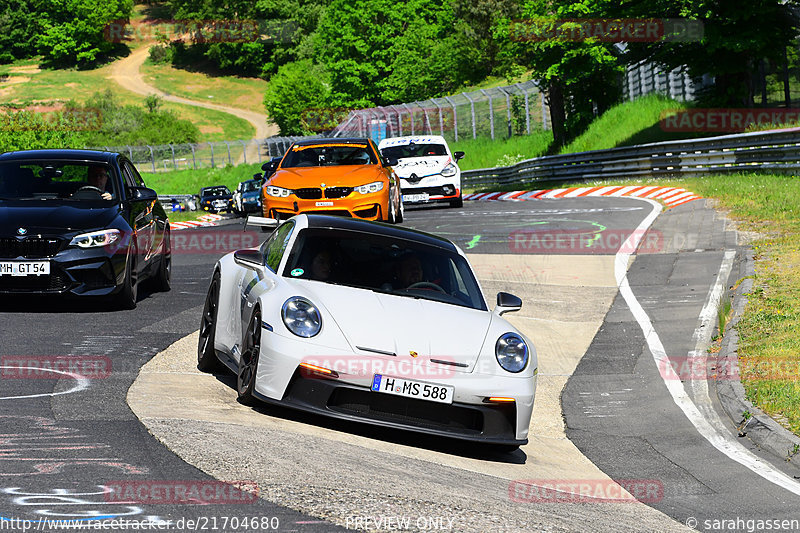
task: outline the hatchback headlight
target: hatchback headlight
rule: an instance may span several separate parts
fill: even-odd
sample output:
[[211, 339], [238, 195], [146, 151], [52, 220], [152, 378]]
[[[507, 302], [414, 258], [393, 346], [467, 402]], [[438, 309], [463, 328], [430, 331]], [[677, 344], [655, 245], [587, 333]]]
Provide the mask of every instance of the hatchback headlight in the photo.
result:
[[518, 335], [514, 333], [506, 333], [499, 338], [496, 344], [496, 357], [498, 362], [503, 369], [512, 373], [518, 373], [525, 369], [529, 358], [529, 350], [523, 339]]
[[70, 242], [70, 246], [77, 246], [81, 248], [90, 248], [107, 246], [117, 241], [121, 237], [121, 232], [115, 228], [76, 235]]
[[292, 194], [292, 190], [279, 187], [275, 186], [267, 186], [266, 191], [268, 195], [275, 197], [287, 197]]
[[384, 185], [383, 181], [377, 181], [361, 186], [355, 187], [355, 191], [361, 194], [366, 194], [378, 192], [382, 190]]
[[319, 333], [321, 326], [321, 317], [319, 312], [315, 306], [309, 301], [301, 297], [292, 297], [283, 304], [281, 313], [282, 319], [287, 328], [294, 334], [301, 337], [308, 338], [312, 337]]
[[451, 162], [449, 162], [442, 170], [440, 173], [443, 177], [452, 177], [456, 175], [457, 171], [457, 167]]

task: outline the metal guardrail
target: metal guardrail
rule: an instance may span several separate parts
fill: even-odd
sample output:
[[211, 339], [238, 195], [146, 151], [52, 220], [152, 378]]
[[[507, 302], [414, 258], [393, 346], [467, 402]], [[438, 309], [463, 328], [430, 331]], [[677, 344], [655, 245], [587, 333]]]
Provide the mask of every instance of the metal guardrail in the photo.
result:
[[506, 167], [473, 170], [461, 172], [463, 184], [468, 187], [480, 187], [490, 185], [525, 185], [537, 182], [641, 177], [665, 177], [672, 176], [695, 177], [720, 172], [757, 171], [789, 172], [800, 170], [800, 127], [795, 129], [729, 135], [707, 138], [664, 142], [594, 151], [534, 158]]

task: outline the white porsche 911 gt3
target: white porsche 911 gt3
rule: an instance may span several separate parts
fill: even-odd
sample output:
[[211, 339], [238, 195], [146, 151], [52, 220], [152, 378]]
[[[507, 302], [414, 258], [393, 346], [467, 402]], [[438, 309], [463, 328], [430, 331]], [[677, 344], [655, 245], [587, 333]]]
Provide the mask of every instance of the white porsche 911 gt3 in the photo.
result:
[[[203, 311], [198, 350], [198, 368], [212, 372], [223, 363], [237, 375], [237, 394], [241, 403], [271, 402], [337, 418], [437, 435], [513, 447], [526, 443], [536, 387], [537, 359], [533, 344], [500, 315], [521, 309], [521, 299], [501, 291], [497, 296], [497, 306], [490, 312], [464, 253], [450, 241], [430, 234], [383, 224], [323, 215], [298, 215], [281, 224], [260, 247], [227, 254], [216, 264]], [[252, 217], [248, 222], [264, 226], [274, 221]]]

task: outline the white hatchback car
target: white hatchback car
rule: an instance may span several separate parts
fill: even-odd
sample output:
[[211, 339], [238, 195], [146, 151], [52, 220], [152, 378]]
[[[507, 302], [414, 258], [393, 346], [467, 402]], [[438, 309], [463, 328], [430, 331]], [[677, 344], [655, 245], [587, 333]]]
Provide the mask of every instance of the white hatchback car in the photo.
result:
[[497, 296], [497, 306], [490, 311], [464, 253], [448, 240], [429, 234], [384, 224], [324, 215], [300, 214], [281, 224], [259, 248], [237, 251], [221, 258], [215, 267], [204, 308], [199, 338], [198, 368], [211, 372], [223, 363], [237, 375], [238, 400], [247, 405], [261, 400], [331, 417], [514, 448], [527, 442], [536, 386], [537, 358], [533, 344], [500, 315], [521, 309], [521, 299], [501, 291]]
[[413, 136], [386, 138], [379, 143], [379, 149], [383, 157], [398, 159], [398, 164], [393, 167], [400, 179], [403, 202], [407, 204], [444, 202], [448, 202], [452, 208], [463, 206], [461, 180], [461, 172], [457, 162], [464, 157], [464, 152], [451, 152], [443, 136]]

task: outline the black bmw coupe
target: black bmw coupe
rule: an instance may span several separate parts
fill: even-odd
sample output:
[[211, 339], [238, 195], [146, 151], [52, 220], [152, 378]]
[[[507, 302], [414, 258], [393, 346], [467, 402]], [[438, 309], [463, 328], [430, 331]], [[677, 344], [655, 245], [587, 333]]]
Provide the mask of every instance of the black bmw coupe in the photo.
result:
[[148, 278], [156, 290], [170, 290], [171, 256], [168, 218], [152, 189], [147, 188], [133, 164], [121, 153], [66, 149], [20, 151], [0, 154], [0, 293], [50, 293], [110, 297], [122, 308], [135, 308], [137, 301], [137, 287]]

